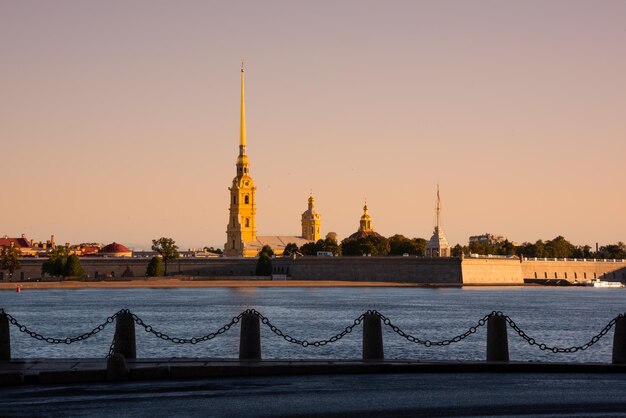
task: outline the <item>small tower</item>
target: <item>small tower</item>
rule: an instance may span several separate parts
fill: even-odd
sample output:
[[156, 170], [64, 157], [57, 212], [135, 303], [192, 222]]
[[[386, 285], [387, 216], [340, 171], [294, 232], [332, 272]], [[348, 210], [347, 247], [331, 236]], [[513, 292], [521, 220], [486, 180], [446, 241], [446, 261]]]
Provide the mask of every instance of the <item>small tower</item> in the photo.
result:
[[364, 203], [363, 210], [363, 214], [360, 219], [359, 224], [359, 229], [354, 233], [349, 236], [348, 239], [361, 239], [370, 236], [378, 237], [382, 237], [381, 235], [374, 231], [372, 224], [372, 219], [368, 212], [367, 202]]
[[313, 242], [317, 242], [321, 237], [320, 227], [321, 225], [321, 219], [320, 215], [314, 207], [314, 203], [315, 201], [313, 195], [311, 194], [308, 200], [308, 209], [302, 214], [302, 218], [301, 222], [302, 226], [302, 237], [305, 239]]
[[224, 252], [226, 256], [244, 256], [244, 243], [255, 241], [257, 233], [256, 228], [256, 211], [255, 196], [256, 188], [253, 181], [249, 174], [249, 162], [246, 150], [246, 134], [244, 88], [244, 70], [242, 62], [241, 75], [241, 94], [240, 117], [240, 135], [239, 154], [236, 161], [237, 175], [233, 180], [232, 185], [229, 189], [230, 197], [229, 222], [227, 226], [227, 239]]
[[363, 209], [364, 212], [360, 219], [360, 222], [359, 231], [365, 232], [369, 232], [373, 231], [372, 223], [371, 218], [368, 212], [367, 202], [365, 202]]
[[446, 239], [443, 234], [440, 223], [441, 203], [439, 189], [439, 185], [437, 185], [436, 215], [436, 225], [432, 236], [426, 247], [425, 254], [426, 257], [451, 257], [451, 249]]

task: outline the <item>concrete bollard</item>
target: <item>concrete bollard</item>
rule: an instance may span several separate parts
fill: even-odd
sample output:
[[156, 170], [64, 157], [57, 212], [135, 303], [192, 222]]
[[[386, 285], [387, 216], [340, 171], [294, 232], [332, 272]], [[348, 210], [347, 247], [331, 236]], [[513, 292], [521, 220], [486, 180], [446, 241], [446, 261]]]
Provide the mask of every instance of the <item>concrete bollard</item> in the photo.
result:
[[505, 317], [499, 316], [492, 316], [488, 319], [487, 334], [487, 361], [501, 361], [508, 362], [509, 360], [508, 340], [507, 333], [507, 323]]
[[626, 317], [622, 317], [616, 321], [614, 334], [612, 356], [612, 364], [626, 364]]
[[129, 359], [136, 359], [135, 323], [130, 312], [123, 312], [116, 319], [116, 327], [114, 339], [114, 348], [113, 353], [117, 354], [118, 353]]
[[121, 353], [116, 353], [107, 358], [107, 381], [115, 381], [128, 380], [129, 372], [125, 358]]
[[363, 360], [383, 360], [384, 358], [383, 342], [381, 320], [376, 314], [366, 314], [363, 319]]
[[11, 360], [10, 334], [9, 323], [7, 316], [3, 314], [0, 314], [0, 361], [7, 361]]
[[247, 313], [242, 316], [241, 321], [240, 339], [239, 358], [241, 360], [261, 360], [260, 324], [259, 317], [252, 313]]

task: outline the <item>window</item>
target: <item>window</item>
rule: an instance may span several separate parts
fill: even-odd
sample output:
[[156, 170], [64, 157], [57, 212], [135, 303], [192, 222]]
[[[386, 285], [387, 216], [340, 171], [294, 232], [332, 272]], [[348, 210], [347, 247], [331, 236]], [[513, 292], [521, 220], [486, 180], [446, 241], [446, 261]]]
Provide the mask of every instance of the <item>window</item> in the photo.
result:
[[534, 278], [537, 279], [537, 272], [534, 273]]
[[232, 249], [235, 249], [235, 240], [232, 240]]
[[577, 279], [577, 274], [575, 271], [574, 276], [574, 278]]
[[567, 279], [567, 274], [565, 271], [564, 276], [564, 278]]
[[547, 272], [544, 272], [544, 278], [548, 279], [546, 278], [548, 278]]
[[557, 272], [554, 273], [554, 278], [557, 278]]
[[597, 275], [595, 271], [594, 273], [594, 279], [598, 278], [597, 277]]
[[584, 272], [584, 279], [587, 279], [587, 274], [588, 273]]
[[232, 203], [235, 204], [236, 204], [236, 197], [234, 194], [232, 197]]
[[245, 220], [245, 227], [250, 227], [250, 220], [251, 219], [247, 218]]
[[244, 199], [244, 203], [247, 204], [249, 204], [249, 196], [247, 195], [245, 195]]

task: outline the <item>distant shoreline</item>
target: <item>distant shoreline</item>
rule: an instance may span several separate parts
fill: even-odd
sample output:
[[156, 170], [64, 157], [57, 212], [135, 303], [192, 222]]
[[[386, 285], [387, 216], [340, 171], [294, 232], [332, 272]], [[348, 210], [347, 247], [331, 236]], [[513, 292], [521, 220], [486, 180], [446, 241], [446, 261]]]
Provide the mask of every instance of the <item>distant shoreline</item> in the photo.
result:
[[123, 281], [119, 280], [111, 281], [82, 281], [8, 282], [0, 282], [0, 291], [15, 291], [19, 287], [23, 290], [74, 289], [102, 288], [117, 289], [140, 288], [204, 288], [227, 287], [238, 288], [261, 287], [451, 287], [438, 285], [427, 285], [411, 283], [385, 282], [330, 281], [308, 280], [189, 280], [173, 278], [169, 279], [139, 279]]

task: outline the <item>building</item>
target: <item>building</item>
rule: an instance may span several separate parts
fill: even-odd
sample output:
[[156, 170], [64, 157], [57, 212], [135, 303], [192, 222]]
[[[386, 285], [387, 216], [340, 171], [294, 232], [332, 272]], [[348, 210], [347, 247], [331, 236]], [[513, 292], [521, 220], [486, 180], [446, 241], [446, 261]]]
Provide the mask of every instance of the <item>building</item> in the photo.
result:
[[256, 188], [250, 173], [250, 165], [247, 152], [244, 81], [244, 69], [242, 64], [241, 75], [240, 131], [239, 152], [236, 162], [236, 175], [229, 188], [230, 196], [229, 220], [226, 232], [227, 237], [224, 249], [224, 255], [228, 257], [255, 257], [266, 244], [273, 249], [275, 255], [281, 255], [286, 245], [293, 242], [299, 247], [311, 241], [320, 236], [320, 229], [321, 217], [313, 207], [314, 201], [313, 197], [309, 197], [309, 208], [302, 216], [302, 236], [257, 236], [256, 219], [256, 205], [255, 200]]
[[507, 239], [503, 236], [497, 236], [493, 234], [489, 233], [484, 233], [486, 234], [471, 236], [469, 238], [469, 243], [477, 242], [483, 244], [498, 244], [502, 243]]
[[121, 244], [114, 242], [107, 245], [100, 249], [98, 255], [106, 257], [117, 257], [115, 258], [124, 257], [132, 257], [132, 250]]
[[371, 217], [368, 212], [368, 207], [366, 201], [363, 208], [363, 214], [360, 219], [359, 226], [358, 230], [347, 238], [350, 240], [356, 240], [364, 238], [368, 236], [382, 237], [381, 235], [374, 231]]
[[426, 247], [425, 252], [425, 257], [451, 257], [451, 249], [443, 233], [440, 222], [441, 206], [439, 188], [437, 185], [436, 217], [436, 223], [433, 234]]
[[21, 256], [33, 256], [37, 255], [37, 250], [34, 246], [33, 240], [28, 240], [23, 233], [20, 238], [11, 238], [6, 235], [0, 238], [0, 248], [9, 247], [14, 247], [20, 250]]
[[308, 200], [308, 208], [302, 215], [301, 223], [302, 227], [302, 236], [305, 240], [316, 242], [321, 238], [321, 234], [320, 229], [321, 219], [320, 215], [314, 207], [314, 203], [315, 201], [313, 195], [311, 194]]

